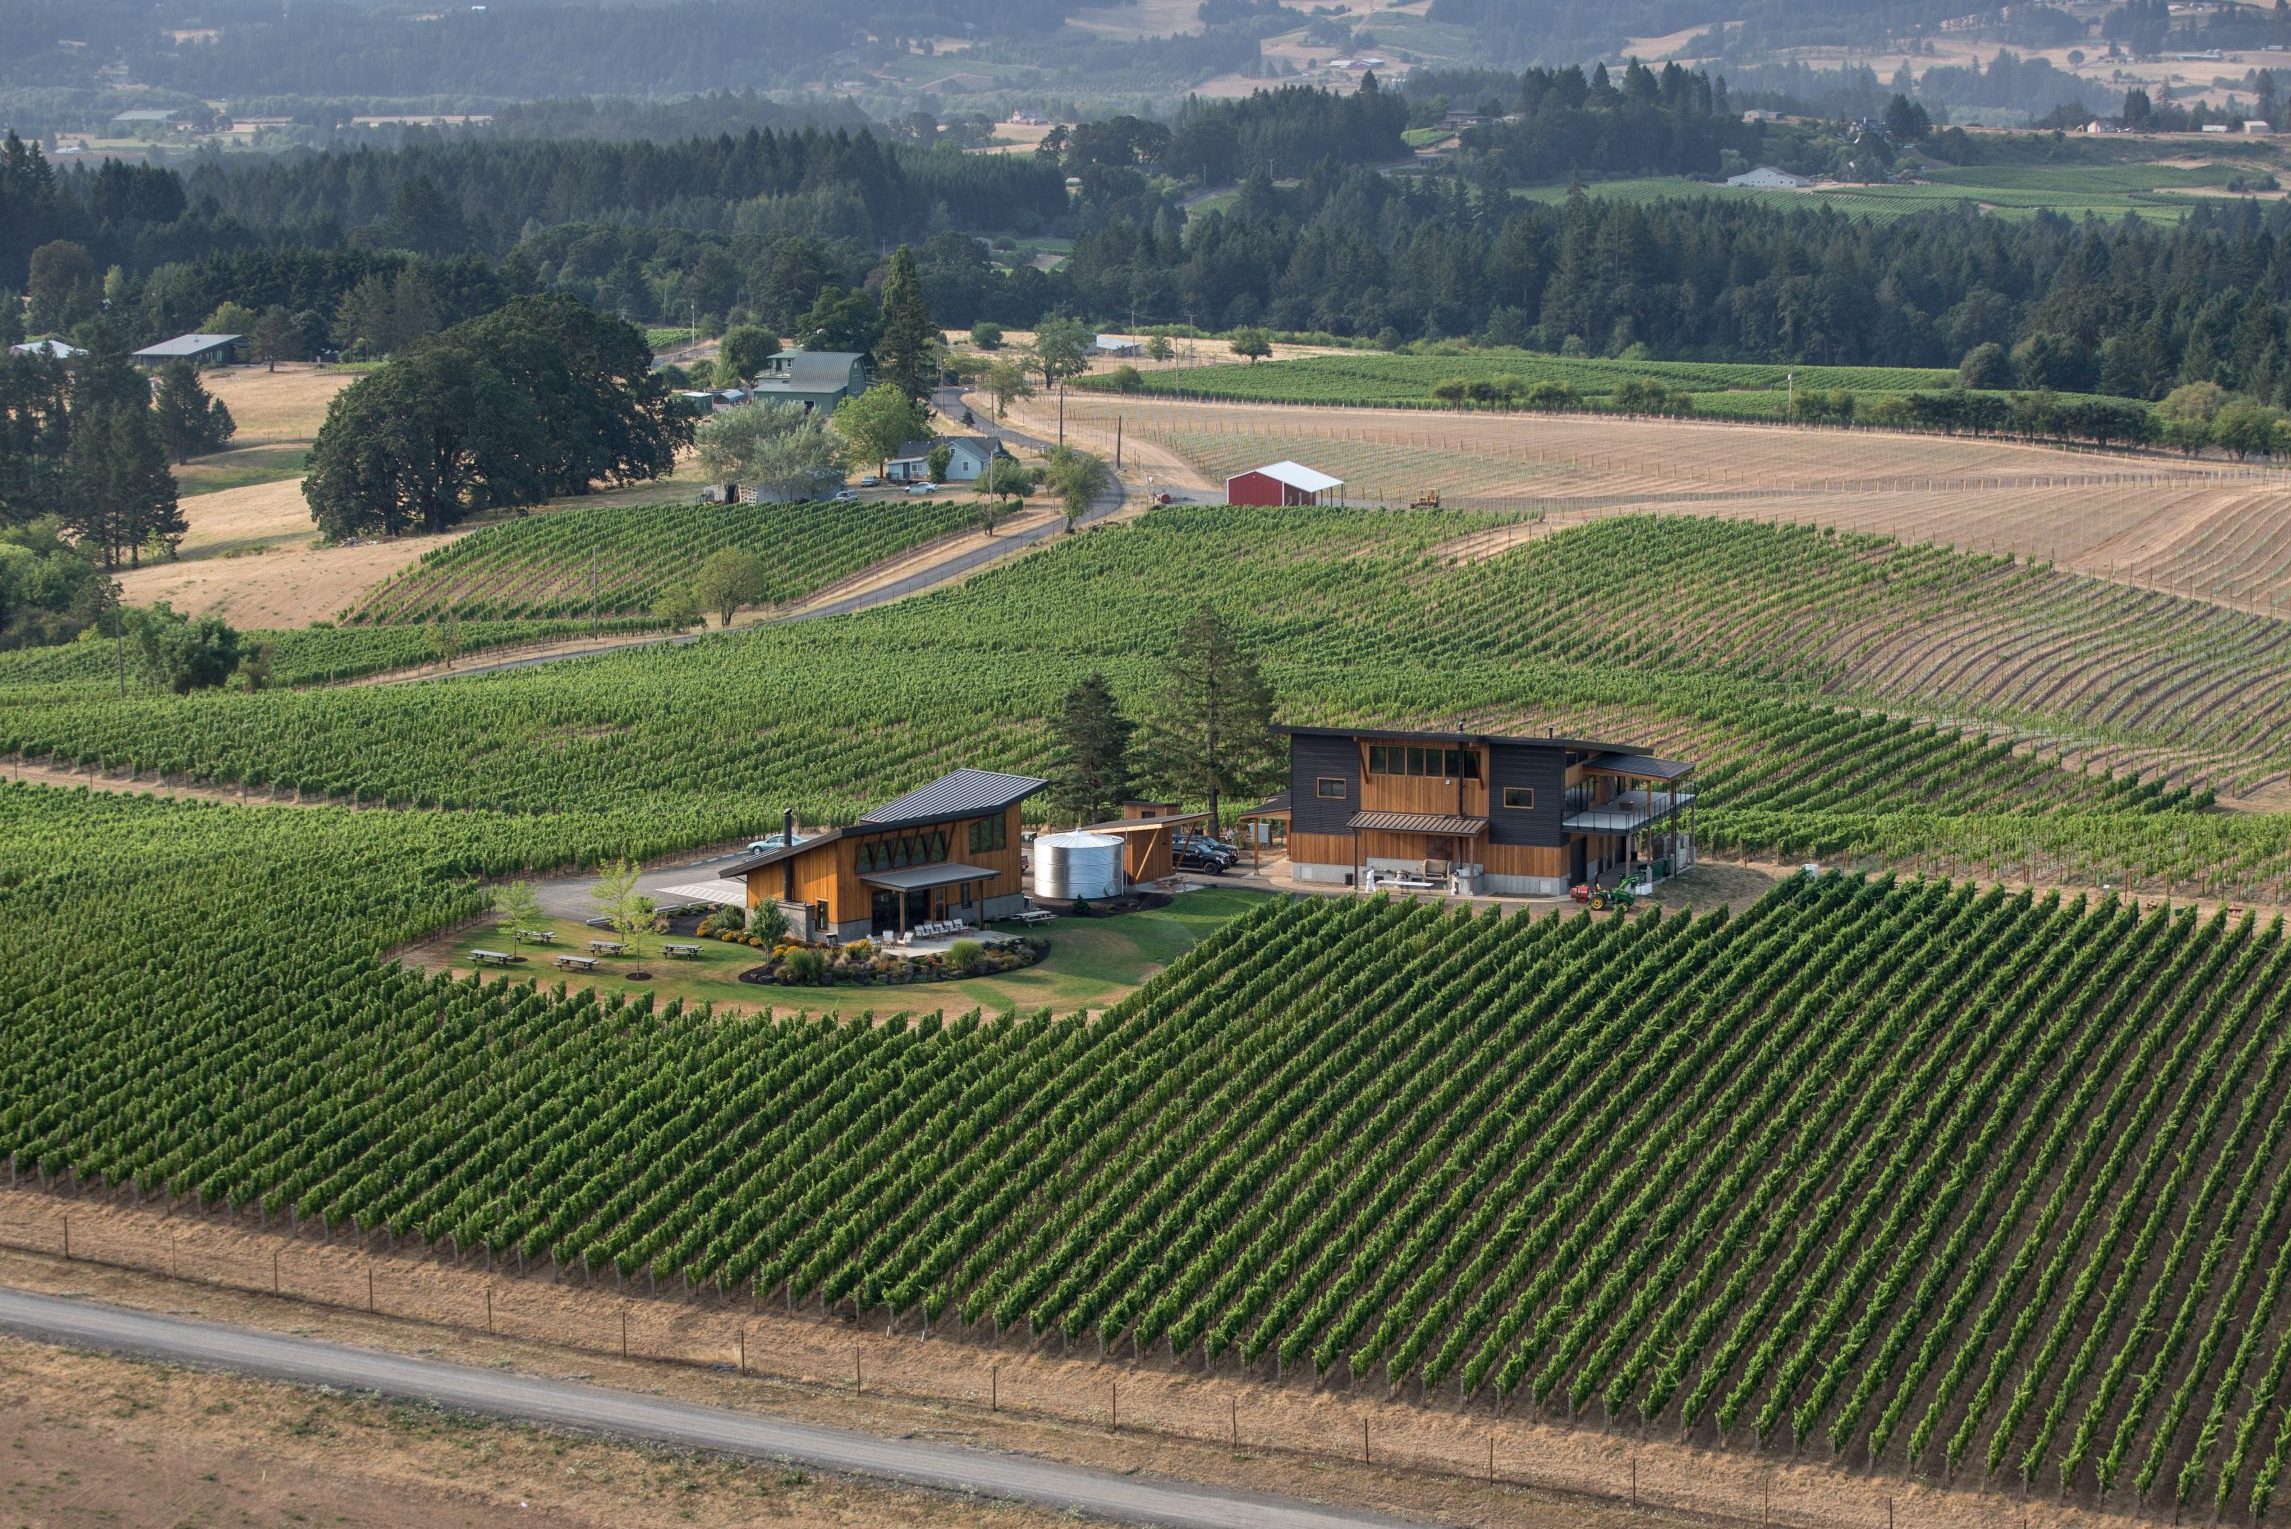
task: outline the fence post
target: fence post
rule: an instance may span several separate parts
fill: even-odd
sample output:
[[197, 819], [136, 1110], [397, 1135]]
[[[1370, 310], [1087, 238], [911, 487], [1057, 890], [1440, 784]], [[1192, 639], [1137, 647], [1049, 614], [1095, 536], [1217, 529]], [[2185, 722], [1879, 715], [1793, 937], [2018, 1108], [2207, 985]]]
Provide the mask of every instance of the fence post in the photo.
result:
[[62, 1226], [63, 1248], [63, 1258], [66, 1262], [71, 1260], [71, 1256], [69, 1237], [69, 1221], [68, 1214], [61, 1216]]
[[854, 1389], [855, 1395], [859, 1394], [862, 1388], [861, 1353], [859, 1344], [855, 1341], [854, 1346]]
[[489, 1335], [493, 1334], [495, 1330], [493, 1308], [493, 1293], [489, 1286], [485, 1292], [486, 1312], [486, 1329]]
[[366, 1271], [368, 1288], [368, 1308], [369, 1314], [374, 1314], [376, 1309], [375, 1284], [375, 1276], [370, 1263]]
[[990, 1366], [990, 1412], [999, 1412], [999, 1362]]
[[278, 1249], [274, 1247], [272, 1260], [273, 1266], [273, 1292], [275, 1297], [281, 1293], [280, 1264], [280, 1254]]

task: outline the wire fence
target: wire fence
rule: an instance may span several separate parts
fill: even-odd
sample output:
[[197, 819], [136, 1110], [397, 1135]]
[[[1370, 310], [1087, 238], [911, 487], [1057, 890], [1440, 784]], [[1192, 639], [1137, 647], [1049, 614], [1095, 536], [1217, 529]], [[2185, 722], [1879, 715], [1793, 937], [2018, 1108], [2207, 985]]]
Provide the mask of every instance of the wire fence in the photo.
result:
[[1218, 1379], [1171, 1364], [1090, 1363], [1020, 1346], [865, 1326], [847, 1312], [780, 1315], [710, 1291], [610, 1289], [571, 1270], [525, 1269], [433, 1248], [376, 1249], [373, 1240], [274, 1225], [257, 1230], [238, 1217], [122, 1202], [111, 1192], [70, 1182], [8, 1190], [0, 1201], [0, 1247], [345, 1310], [634, 1360], [661, 1361], [793, 1383], [1192, 1444], [1421, 1472], [1458, 1482], [1510, 1486], [1733, 1523], [1816, 1529], [1894, 1529], [1955, 1492], [1915, 1485], [1852, 1480], [1825, 1468], [1646, 1440], [1632, 1435], [1367, 1399], [1341, 1391]]

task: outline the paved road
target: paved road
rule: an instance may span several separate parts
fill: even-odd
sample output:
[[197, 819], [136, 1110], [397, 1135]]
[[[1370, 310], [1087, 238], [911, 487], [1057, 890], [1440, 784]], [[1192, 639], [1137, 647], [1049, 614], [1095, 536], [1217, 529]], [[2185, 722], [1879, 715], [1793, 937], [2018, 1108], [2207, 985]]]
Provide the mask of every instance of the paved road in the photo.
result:
[[[797, 623], [872, 608], [945, 583], [1020, 550], [1046, 541], [1064, 531], [1063, 520], [1052, 520], [1026, 530], [1006, 533], [992, 542], [948, 556], [898, 580], [756, 626]], [[449, 672], [419, 676], [423, 683], [519, 670], [564, 660], [651, 646], [684, 646], [716, 634], [697, 632], [634, 642], [601, 643], [592, 647], [465, 665]], [[1077, 523], [1089, 526], [1120, 510], [1127, 490], [1117, 476], [1110, 490]], [[1004, 436], [1048, 450], [1048, 445], [1020, 431], [1004, 430]], [[960, 390], [948, 389], [941, 392], [952, 397], [948, 417], [960, 417]]]
[[306, 1384], [387, 1395], [522, 1422], [761, 1459], [793, 1461], [819, 1470], [1082, 1512], [1128, 1522], [1219, 1529], [1353, 1529], [1399, 1521], [1286, 1499], [1150, 1478], [1114, 1475], [1029, 1458], [791, 1423], [752, 1413], [680, 1403], [646, 1395], [442, 1362], [0, 1288], [0, 1328], [34, 1339]]

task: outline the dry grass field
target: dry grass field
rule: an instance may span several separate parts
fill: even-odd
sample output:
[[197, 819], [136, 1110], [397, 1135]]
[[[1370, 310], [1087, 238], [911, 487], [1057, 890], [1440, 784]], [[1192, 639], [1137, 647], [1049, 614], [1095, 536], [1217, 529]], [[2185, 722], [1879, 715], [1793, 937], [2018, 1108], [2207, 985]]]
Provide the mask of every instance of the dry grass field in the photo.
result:
[[[1345, 478], [1347, 502], [1403, 505], [1432, 488], [1451, 506], [1519, 511], [1526, 518], [1515, 539], [1606, 515], [1657, 511], [1813, 524], [2055, 562], [2066, 569], [2273, 615], [2291, 601], [2291, 474], [2224, 463], [2088, 453], [2010, 442], [1875, 432], [1839, 432], [1732, 423], [1211, 404], [1073, 393], [1065, 401], [1067, 438], [1109, 454], [1121, 419], [1125, 466], [1177, 491], [1216, 495], [1227, 475], [1288, 457]], [[1035, 399], [1012, 414], [1030, 429], [1056, 428], [1055, 405]], [[1500, 538], [1479, 550], [1489, 556], [1507, 544]]]

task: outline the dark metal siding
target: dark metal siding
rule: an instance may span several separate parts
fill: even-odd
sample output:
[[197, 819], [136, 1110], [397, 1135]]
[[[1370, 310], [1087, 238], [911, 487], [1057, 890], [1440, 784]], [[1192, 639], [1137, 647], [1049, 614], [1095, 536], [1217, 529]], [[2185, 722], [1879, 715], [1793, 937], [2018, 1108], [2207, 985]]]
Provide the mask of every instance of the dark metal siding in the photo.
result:
[[[1543, 743], [1525, 745], [1494, 742], [1490, 744], [1489, 836], [1491, 844], [1557, 846], [1566, 840], [1563, 828], [1567, 749]], [[1527, 786], [1535, 791], [1535, 807], [1531, 812], [1503, 808], [1501, 792], [1507, 786]]]
[[[1344, 835], [1349, 833], [1348, 821], [1360, 808], [1359, 749], [1351, 738], [1291, 735], [1291, 833]], [[1346, 797], [1340, 801], [1316, 796], [1316, 780], [1325, 776], [1340, 776], [1347, 781]]]

